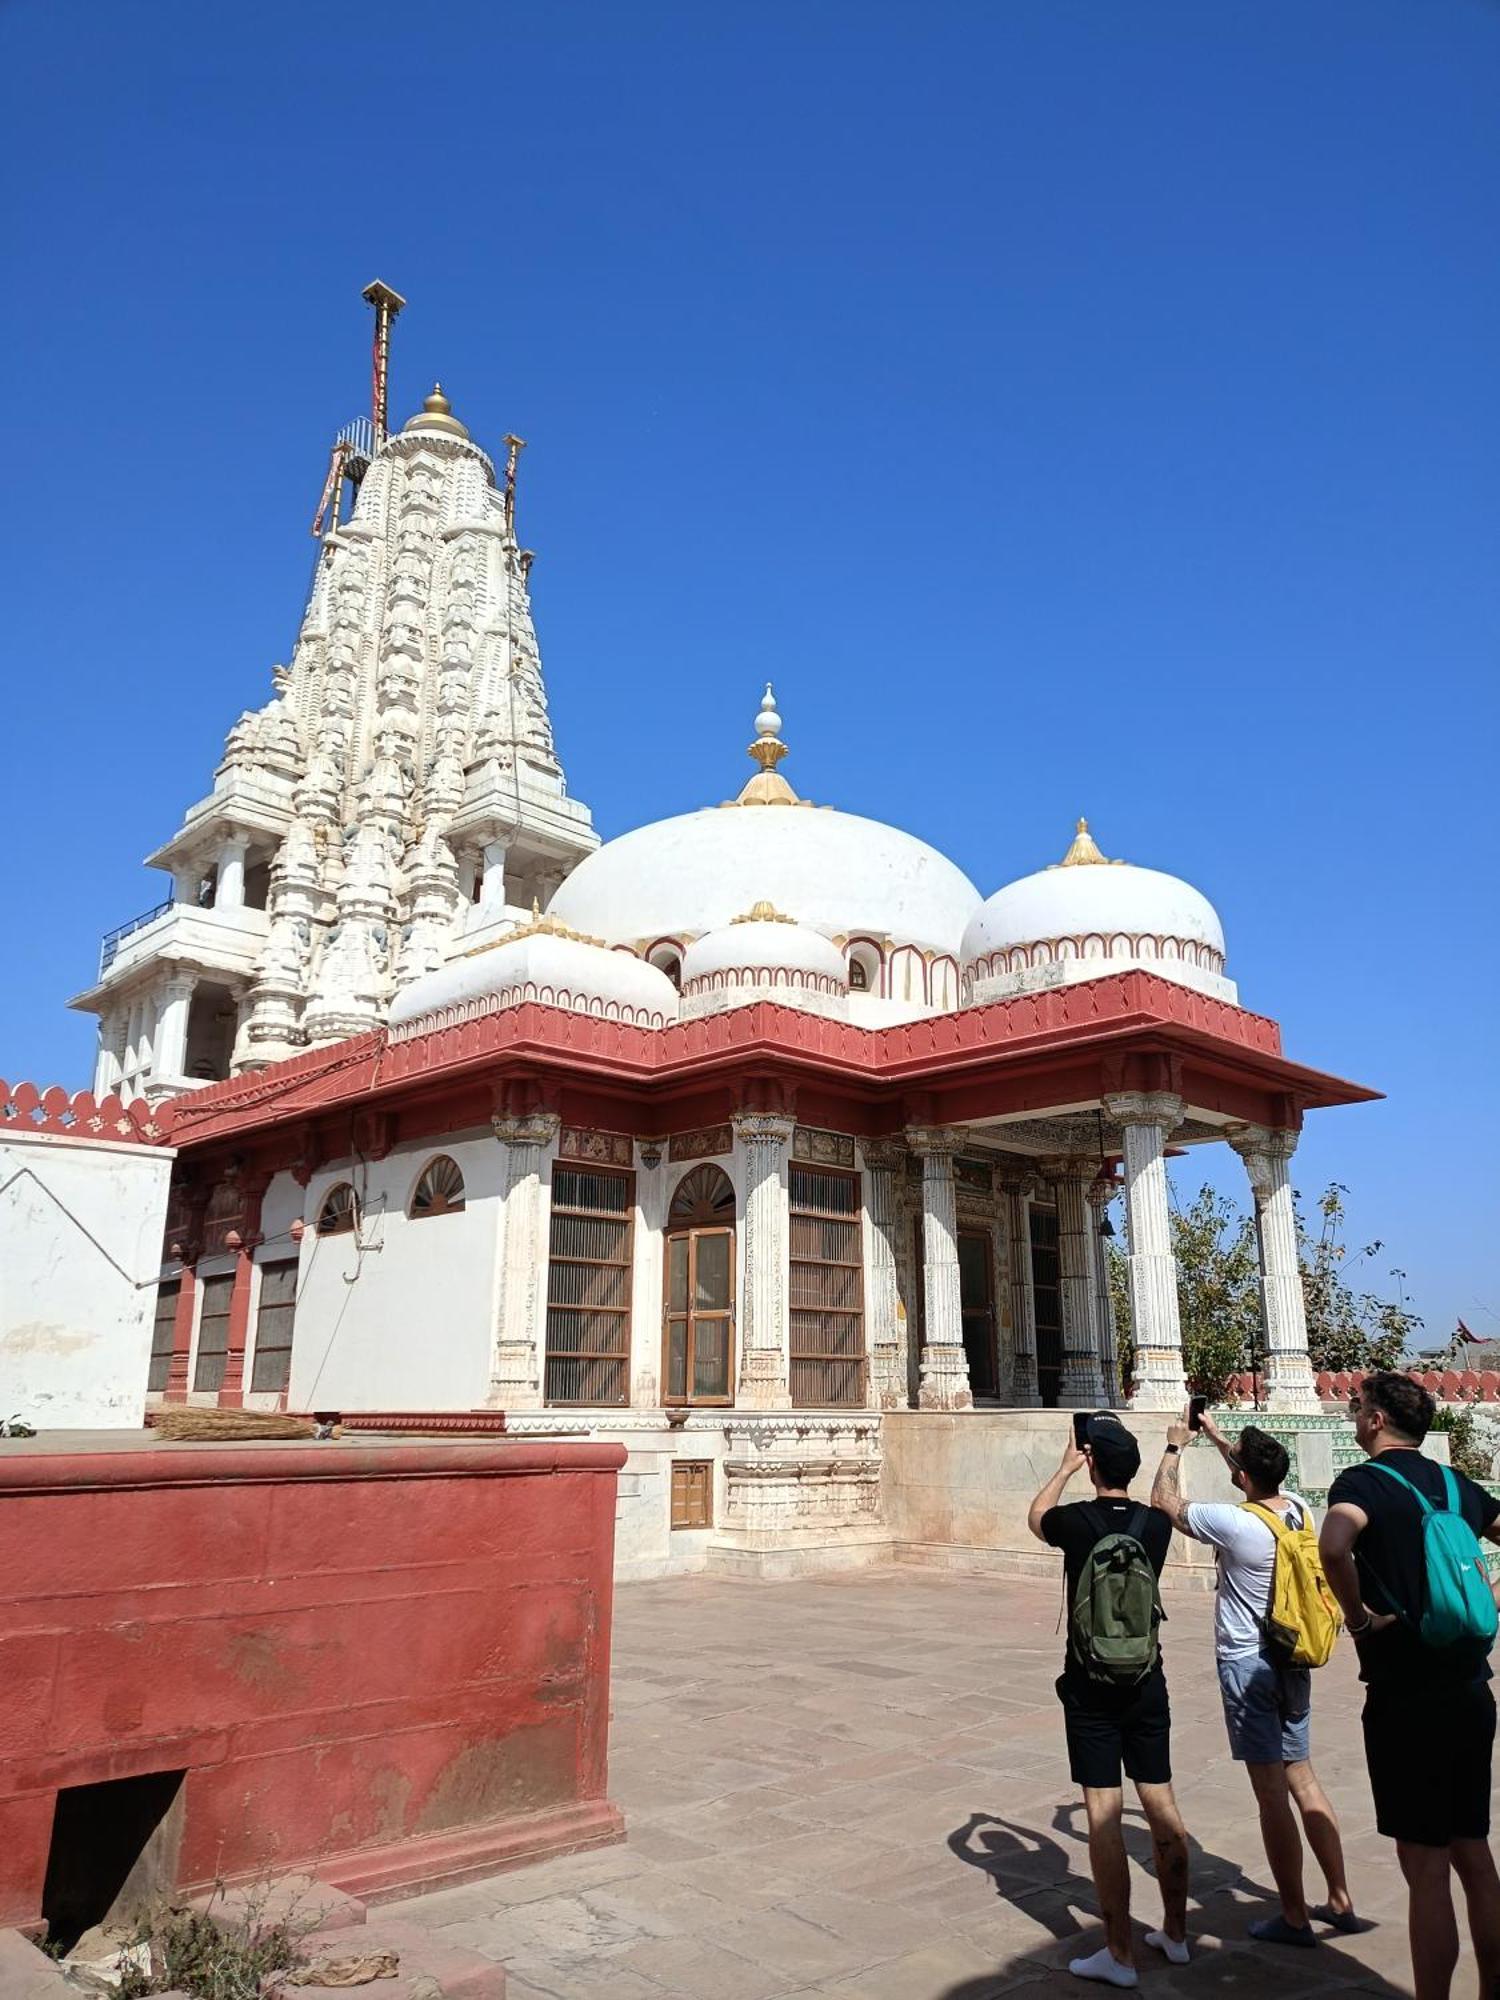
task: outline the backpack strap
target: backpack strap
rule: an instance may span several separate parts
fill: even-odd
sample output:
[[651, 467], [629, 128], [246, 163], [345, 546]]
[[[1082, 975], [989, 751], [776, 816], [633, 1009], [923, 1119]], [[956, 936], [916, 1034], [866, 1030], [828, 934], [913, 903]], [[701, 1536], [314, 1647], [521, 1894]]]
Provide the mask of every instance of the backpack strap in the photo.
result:
[[1276, 1511], [1256, 1502], [1247, 1502], [1242, 1505], [1242, 1511], [1249, 1511], [1266, 1524], [1271, 1530], [1278, 1544], [1290, 1530], [1290, 1525]]
[[1145, 1531], [1148, 1521], [1148, 1508], [1137, 1501], [1134, 1507], [1128, 1523], [1120, 1532], [1127, 1534], [1139, 1542], [1144, 1550], [1145, 1546]]
[[1440, 1467], [1444, 1482], [1447, 1512], [1462, 1516], [1462, 1498], [1453, 1471], [1449, 1465], [1443, 1463]]
[[[1416, 1498], [1424, 1517], [1438, 1511], [1430, 1500], [1413, 1481], [1393, 1467], [1385, 1465], [1379, 1456], [1367, 1461], [1370, 1467], [1391, 1477]], [[1454, 1497], [1454, 1490], [1451, 1485], [1451, 1474], [1445, 1466], [1443, 1470], [1449, 1483], [1450, 1499]]]

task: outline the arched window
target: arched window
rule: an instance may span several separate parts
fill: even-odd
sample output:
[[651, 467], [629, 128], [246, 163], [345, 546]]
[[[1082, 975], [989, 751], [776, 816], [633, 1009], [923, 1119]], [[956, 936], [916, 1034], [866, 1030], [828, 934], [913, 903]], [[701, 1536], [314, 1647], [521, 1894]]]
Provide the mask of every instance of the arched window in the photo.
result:
[[734, 1247], [735, 1197], [731, 1182], [719, 1168], [705, 1163], [688, 1171], [673, 1194], [666, 1229], [665, 1350], [663, 1360], [664, 1402], [727, 1405], [733, 1402], [734, 1362]]
[[410, 1207], [410, 1214], [413, 1219], [462, 1212], [465, 1207], [465, 1187], [461, 1170], [449, 1156], [437, 1155], [423, 1170], [416, 1184]]
[[329, 1236], [352, 1232], [356, 1229], [358, 1216], [356, 1195], [351, 1183], [345, 1182], [335, 1185], [324, 1198], [315, 1226], [318, 1236]]
[[860, 943], [851, 946], [848, 953], [848, 981], [850, 990], [854, 992], [873, 992], [878, 990], [880, 963], [879, 955], [873, 947], [867, 944]]
[[674, 987], [681, 990], [682, 964], [681, 949], [675, 941], [669, 939], [660, 941], [649, 949], [646, 955], [647, 962], [666, 975]]

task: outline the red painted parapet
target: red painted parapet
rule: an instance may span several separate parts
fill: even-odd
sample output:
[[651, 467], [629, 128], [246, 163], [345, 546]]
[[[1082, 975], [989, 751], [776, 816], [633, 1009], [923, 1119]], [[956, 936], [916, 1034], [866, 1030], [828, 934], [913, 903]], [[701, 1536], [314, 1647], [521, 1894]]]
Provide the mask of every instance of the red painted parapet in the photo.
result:
[[138, 1097], [127, 1102], [112, 1093], [97, 1101], [89, 1091], [70, 1093], [58, 1085], [42, 1091], [28, 1081], [12, 1086], [0, 1079], [0, 1138], [12, 1129], [116, 1143], [170, 1144], [175, 1112], [169, 1103], [154, 1108]]
[[561, 1442], [345, 1441], [307, 1444], [128, 1446], [84, 1454], [17, 1453], [0, 1461], [0, 1569], [7, 1601], [0, 1651], [0, 1926], [38, 1921], [60, 1790], [182, 1771], [178, 1889], [305, 1870], [365, 1898], [405, 1893], [618, 1837], [622, 1819], [605, 1799], [613, 1529], [620, 1446]]
[[[1500, 1372], [1411, 1369], [1405, 1372], [1427, 1389], [1440, 1402], [1500, 1402]], [[1322, 1403], [1346, 1404], [1364, 1381], [1366, 1370], [1349, 1371], [1319, 1371], [1315, 1377], [1316, 1394]], [[1242, 1374], [1230, 1378], [1228, 1392], [1242, 1402], [1253, 1403], [1264, 1393], [1264, 1379]]]

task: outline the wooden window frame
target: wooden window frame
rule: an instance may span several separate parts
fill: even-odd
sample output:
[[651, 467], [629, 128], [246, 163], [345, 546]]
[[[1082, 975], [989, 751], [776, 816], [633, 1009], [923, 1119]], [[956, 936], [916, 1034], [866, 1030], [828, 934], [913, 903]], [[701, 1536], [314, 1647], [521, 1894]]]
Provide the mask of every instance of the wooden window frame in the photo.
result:
[[[202, 1278], [199, 1282], [199, 1311], [194, 1354], [193, 1393], [216, 1394], [222, 1389], [229, 1349], [229, 1331], [235, 1278], [231, 1271]], [[204, 1327], [210, 1323], [223, 1324], [223, 1347], [205, 1350], [203, 1343]], [[218, 1379], [206, 1383], [202, 1378], [205, 1360], [218, 1362]], [[209, 1311], [211, 1297], [217, 1299], [221, 1294], [214, 1288], [222, 1288], [223, 1312]]]
[[670, 1475], [670, 1532], [711, 1529], [714, 1525], [714, 1461], [710, 1459], [683, 1459], [672, 1460]]
[[[789, 1246], [788, 1363], [788, 1377], [794, 1408], [850, 1409], [867, 1407], [869, 1366], [864, 1290], [864, 1208], [862, 1176], [857, 1172], [794, 1160], [790, 1164], [788, 1200], [789, 1234], [794, 1240], [797, 1218], [844, 1224], [852, 1231], [853, 1255], [847, 1259], [797, 1257], [793, 1241]], [[797, 1351], [798, 1316], [802, 1313], [815, 1313], [854, 1322], [858, 1333], [857, 1354], [837, 1354]], [[797, 1269], [854, 1271], [856, 1305], [797, 1306]], [[798, 1367], [820, 1367], [826, 1380], [838, 1368], [855, 1368], [856, 1393], [851, 1399], [810, 1402], [798, 1396], [796, 1379]], [[840, 1182], [852, 1190], [853, 1206], [845, 1209], [820, 1208], [798, 1203], [796, 1192], [798, 1177]]]
[[[276, 1394], [284, 1397], [289, 1387], [298, 1297], [299, 1257], [293, 1256], [270, 1259], [258, 1266], [258, 1285], [250, 1389], [254, 1393]], [[278, 1272], [289, 1271], [293, 1274], [291, 1300], [266, 1304], [265, 1290], [267, 1274], [273, 1270]], [[278, 1343], [268, 1347], [263, 1344], [266, 1311], [282, 1313], [290, 1306], [285, 1344]], [[263, 1358], [285, 1355], [284, 1379], [268, 1383], [261, 1380]]]
[[[154, 1311], [152, 1344], [148, 1368], [147, 1393], [162, 1393], [167, 1387], [175, 1345], [175, 1324], [182, 1286], [181, 1276], [159, 1281]], [[169, 1297], [172, 1311], [164, 1317], [162, 1307]], [[167, 1333], [166, 1344], [162, 1348], [159, 1338], [164, 1325]]]
[[[737, 1310], [738, 1200], [729, 1177], [722, 1168], [707, 1162], [691, 1167], [674, 1190], [663, 1235], [663, 1298], [661, 1376], [663, 1403], [677, 1407], [734, 1408], [737, 1373]], [[701, 1310], [696, 1309], [698, 1243], [709, 1237], [725, 1237], [728, 1241], [727, 1265], [728, 1279], [726, 1307]], [[693, 1387], [696, 1376], [697, 1321], [725, 1323], [726, 1389], [722, 1395], [698, 1394]], [[712, 1208], [700, 1205], [695, 1215], [684, 1214], [674, 1225], [671, 1211], [689, 1183], [706, 1171], [717, 1178], [729, 1192], [728, 1221], [717, 1219], [723, 1211], [722, 1203]], [[671, 1300], [671, 1244], [681, 1238], [689, 1243], [685, 1289], [686, 1307], [674, 1311]], [[670, 1390], [672, 1327], [683, 1324], [684, 1388], [680, 1395]]]
[[[967, 1336], [972, 1322], [984, 1325], [993, 1388], [984, 1392], [988, 1401], [1001, 1401], [1000, 1366], [998, 1348], [998, 1322], [995, 1244], [994, 1233], [989, 1225], [981, 1223], [966, 1225], [961, 1223], [955, 1232], [955, 1249], [960, 1265], [960, 1316], [962, 1332]], [[981, 1306], [964, 1306], [962, 1299], [962, 1254], [959, 1246], [966, 1238], [982, 1245], [986, 1294]], [[967, 1356], [969, 1341], [965, 1337], [964, 1345]], [[971, 1392], [974, 1387], [971, 1368]]]
[[[545, 1407], [571, 1408], [621, 1408], [629, 1406], [633, 1333], [633, 1291], [635, 1248], [636, 1180], [634, 1170], [609, 1166], [593, 1161], [562, 1157], [554, 1163], [549, 1218], [546, 1299], [543, 1338], [543, 1399]], [[624, 1258], [604, 1260], [557, 1256], [553, 1248], [553, 1223], [558, 1217], [624, 1222]], [[613, 1314], [624, 1326], [624, 1351], [553, 1350], [550, 1341], [551, 1315], [555, 1305], [559, 1311]], [[562, 1266], [625, 1270], [626, 1304], [622, 1307], [580, 1306], [551, 1299], [553, 1268]], [[609, 1402], [564, 1397], [552, 1394], [549, 1378], [554, 1363], [617, 1362], [622, 1392]], [[578, 1208], [557, 1201], [558, 1172], [581, 1174], [624, 1183], [624, 1206], [618, 1211]]]
[[[466, 1206], [467, 1187], [463, 1171], [451, 1154], [439, 1152], [428, 1159], [415, 1180], [407, 1210], [408, 1218], [414, 1220], [432, 1219], [441, 1216], [464, 1213]], [[458, 1192], [455, 1199], [438, 1190], [425, 1205], [419, 1207], [418, 1202], [429, 1176], [442, 1165], [450, 1166], [458, 1178]]]
[[[332, 1237], [357, 1233], [359, 1214], [359, 1201], [352, 1182], [346, 1179], [333, 1184], [321, 1198], [313, 1232], [320, 1237]], [[335, 1197], [346, 1189], [349, 1197], [347, 1207], [326, 1226], [324, 1220]]]

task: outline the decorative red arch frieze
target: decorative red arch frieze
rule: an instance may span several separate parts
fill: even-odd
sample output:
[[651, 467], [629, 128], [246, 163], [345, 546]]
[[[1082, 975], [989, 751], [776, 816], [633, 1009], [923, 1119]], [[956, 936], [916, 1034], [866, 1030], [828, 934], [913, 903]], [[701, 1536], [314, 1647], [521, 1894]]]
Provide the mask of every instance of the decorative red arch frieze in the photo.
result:
[[142, 1099], [122, 1100], [114, 1093], [97, 1100], [89, 1090], [70, 1093], [59, 1085], [42, 1090], [27, 1081], [13, 1086], [0, 1079], [0, 1137], [9, 1131], [22, 1131], [124, 1144], [171, 1144], [176, 1112], [171, 1102], [152, 1108]]

